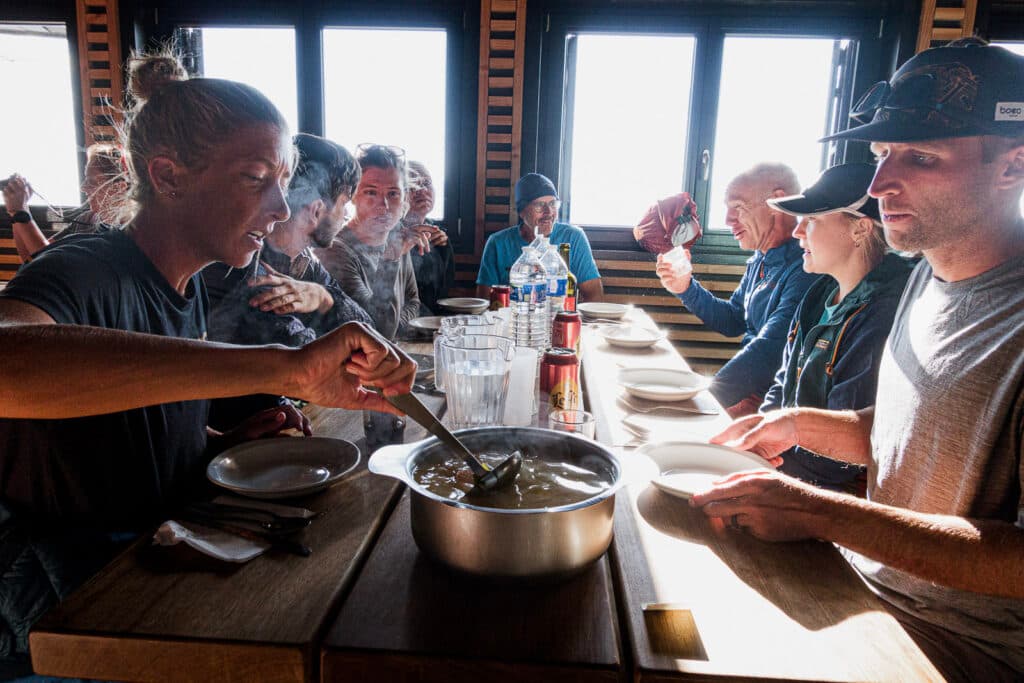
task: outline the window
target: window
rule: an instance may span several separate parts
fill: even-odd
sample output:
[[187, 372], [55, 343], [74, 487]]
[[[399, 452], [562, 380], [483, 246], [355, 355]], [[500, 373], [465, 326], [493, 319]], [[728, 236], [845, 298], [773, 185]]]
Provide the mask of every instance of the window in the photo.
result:
[[280, 110], [294, 133], [299, 131], [298, 123], [295, 32], [293, 28], [239, 28], [194, 27], [177, 29], [174, 40], [187, 58], [187, 65], [196, 75], [233, 80], [251, 85], [265, 94]]
[[601, 12], [587, 12], [548, 2], [536, 103], [526, 102], [524, 118], [536, 107], [536, 131], [524, 129], [524, 141], [537, 140], [535, 149], [523, 148], [524, 166], [554, 177], [563, 200], [562, 219], [589, 228], [603, 245], [633, 246], [627, 231], [612, 228], [631, 227], [653, 202], [683, 190], [696, 200], [702, 225], [714, 245], [734, 245], [724, 223], [724, 192], [732, 177], [761, 161], [778, 161], [793, 167], [802, 183], [811, 183], [822, 169], [845, 159], [846, 143], [818, 144], [817, 139], [848, 126], [845, 114], [857, 85], [864, 86], [879, 67], [878, 53], [858, 61], [861, 45], [879, 46], [879, 19], [862, 14], [840, 16], [823, 7], [786, 16], [752, 16], [749, 8], [723, 4], [720, 15], [695, 13], [671, 7], [641, 15], [610, 7]]
[[[657, 200], [679, 191], [683, 184], [687, 142], [695, 44], [693, 36], [656, 36], [585, 34], [568, 38], [576, 43], [572, 101], [571, 158], [566, 166], [569, 176], [571, 204], [568, 217], [576, 224], [632, 225], [645, 208]], [[662, 71], [649, 68], [652, 64], [662, 65]]]
[[431, 216], [437, 218], [444, 215], [446, 164], [445, 146], [446, 114], [447, 32], [440, 29], [391, 29], [325, 28], [323, 34], [325, 136], [354, 151], [358, 144], [366, 142], [395, 145], [406, 149], [407, 159], [421, 161], [431, 173], [435, 190], [435, 206]]
[[71, 50], [64, 24], [8, 24], [0, 24], [0, 81], [9, 97], [16, 93], [42, 96], [23, 106], [11, 106], [10, 101], [0, 109], [0, 130], [4, 131], [4, 146], [0, 171], [0, 177], [6, 178], [16, 171], [26, 177], [37, 192], [29, 202], [33, 205], [77, 206], [81, 200], [78, 165], [75, 96], [77, 89], [72, 86]]
[[715, 137], [713, 149], [710, 193], [704, 215], [708, 217], [704, 225], [710, 229], [725, 229], [725, 190], [730, 180], [759, 161], [781, 161], [794, 169], [803, 187], [809, 185], [823, 169], [822, 144], [816, 140], [827, 134], [830, 89], [835, 41], [827, 39], [727, 36], [724, 45]]

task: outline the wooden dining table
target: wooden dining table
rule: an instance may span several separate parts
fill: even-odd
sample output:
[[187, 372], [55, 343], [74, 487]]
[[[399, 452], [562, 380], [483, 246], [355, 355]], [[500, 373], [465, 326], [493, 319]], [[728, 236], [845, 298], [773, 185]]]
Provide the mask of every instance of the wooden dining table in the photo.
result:
[[[34, 670], [47, 675], [136, 681], [526, 681], [731, 680], [936, 681], [942, 678], [831, 544], [816, 541], [772, 545], [721, 527], [687, 504], [650, 486], [651, 463], [638, 446], [651, 441], [705, 441], [729, 421], [707, 392], [685, 404], [718, 412], [712, 415], [638, 411], [624, 400], [616, 376], [619, 367], [686, 368], [685, 362], [664, 339], [651, 349], [633, 351], [608, 345], [599, 326], [585, 325], [581, 350], [585, 399], [597, 422], [597, 439], [616, 454], [632, 479], [616, 496], [614, 539], [609, 552], [579, 574], [562, 581], [498, 583], [460, 576], [419, 552], [410, 530], [408, 492], [396, 480], [369, 474], [359, 414], [315, 407], [309, 411], [319, 434], [350, 439], [365, 452], [357, 469], [329, 490], [296, 502], [320, 513], [301, 538], [314, 550], [310, 558], [268, 553], [240, 566], [229, 566], [181, 548], [155, 548], [143, 537], [35, 625], [30, 642]], [[632, 310], [631, 324], [654, 327], [643, 311]], [[432, 409], [443, 410], [443, 397], [423, 395]], [[410, 424], [405, 441], [421, 439], [425, 432]], [[428, 353], [428, 343], [411, 349]]]

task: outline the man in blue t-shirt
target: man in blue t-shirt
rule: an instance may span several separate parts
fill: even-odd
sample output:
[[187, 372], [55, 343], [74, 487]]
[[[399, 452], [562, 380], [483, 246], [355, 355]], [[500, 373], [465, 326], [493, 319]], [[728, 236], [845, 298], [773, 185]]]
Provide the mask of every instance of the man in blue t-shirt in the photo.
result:
[[586, 235], [580, 228], [555, 221], [560, 205], [556, 189], [551, 180], [541, 174], [530, 173], [520, 178], [515, 187], [516, 207], [520, 217], [520, 223], [495, 233], [488, 238], [482, 255], [476, 290], [478, 297], [489, 299], [492, 285], [509, 285], [509, 271], [522, 252], [522, 248], [529, 245], [539, 233], [548, 236], [552, 245], [570, 243], [570, 269], [577, 279], [579, 301], [597, 301], [603, 298], [603, 285]]

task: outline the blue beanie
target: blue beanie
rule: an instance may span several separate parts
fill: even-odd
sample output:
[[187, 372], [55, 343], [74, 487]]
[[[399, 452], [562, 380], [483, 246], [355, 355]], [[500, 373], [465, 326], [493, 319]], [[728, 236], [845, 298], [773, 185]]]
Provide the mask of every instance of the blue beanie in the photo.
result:
[[528, 204], [539, 197], [550, 196], [558, 197], [557, 191], [551, 180], [539, 173], [528, 173], [520, 178], [515, 186], [514, 197], [517, 212], [522, 212]]

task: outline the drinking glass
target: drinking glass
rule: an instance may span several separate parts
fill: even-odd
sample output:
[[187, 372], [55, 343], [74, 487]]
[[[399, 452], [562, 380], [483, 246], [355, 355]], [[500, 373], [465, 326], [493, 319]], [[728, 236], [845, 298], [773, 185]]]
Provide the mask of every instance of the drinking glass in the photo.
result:
[[582, 410], [570, 410], [556, 409], [549, 412], [549, 429], [577, 434], [590, 439], [595, 439], [596, 426], [593, 414]]
[[452, 338], [442, 338], [440, 344], [441, 373], [447, 396], [447, 421], [453, 429], [472, 427], [500, 425], [504, 414], [505, 403], [515, 346], [511, 339], [494, 335], [465, 334]]
[[679, 245], [664, 254], [663, 259], [671, 264], [673, 274], [677, 276], [685, 275], [687, 273], [692, 272], [692, 265], [683, 246]]

